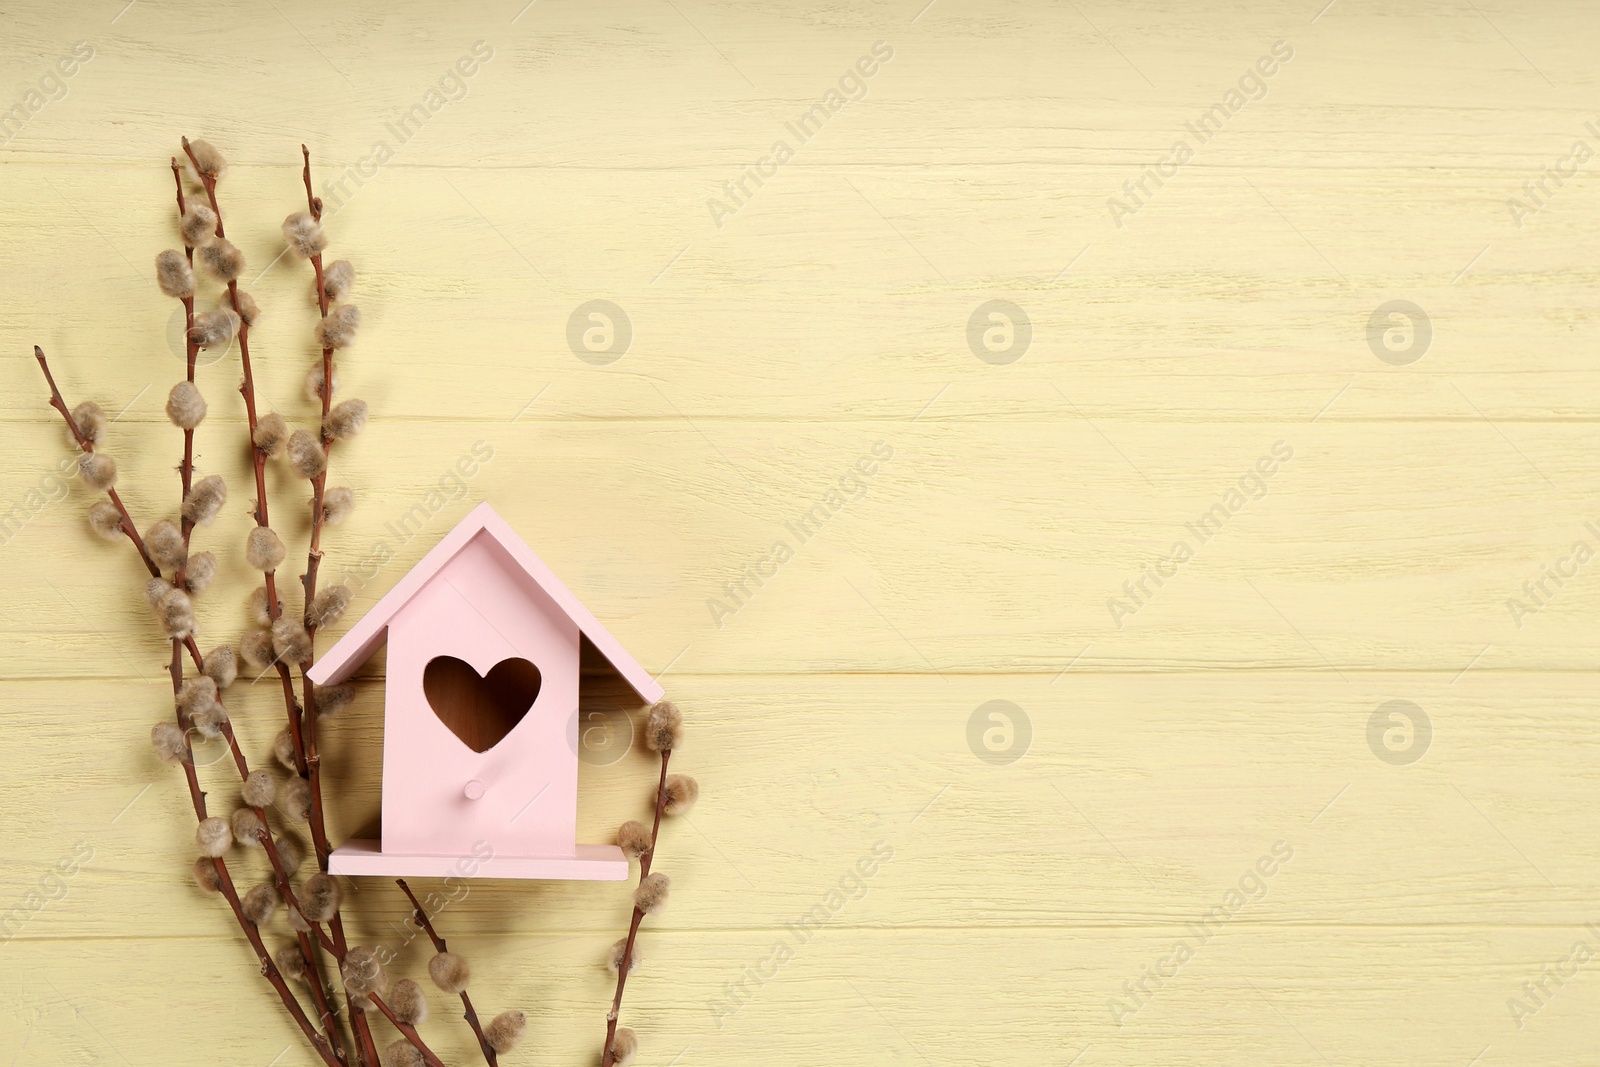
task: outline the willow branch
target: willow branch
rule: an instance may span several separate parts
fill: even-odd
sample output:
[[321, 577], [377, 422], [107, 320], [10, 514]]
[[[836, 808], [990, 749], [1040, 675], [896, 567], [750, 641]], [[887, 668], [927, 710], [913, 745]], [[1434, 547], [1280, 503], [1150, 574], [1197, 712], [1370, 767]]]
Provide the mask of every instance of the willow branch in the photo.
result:
[[324, 1061], [331, 1067], [343, 1067], [326, 1040], [314, 1027], [273, 962], [260, 937], [257, 927], [243, 913], [239, 898], [223, 860], [217, 858], [215, 862], [221, 889], [237, 920], [256, 952], [260, 963], [261, 972], [279, 993], [290, 1013]]
[[[185, 313], [186, 368], [187, 381], [191, 384], [195, 383], [198, 346], [190, 337], [194, 321], [195, 298], [192, 290], [188, 296], [181, 298]], [[186, 500], [192, 485], [194, 449], [194, 428], [184, 428], [184, 452], [179, 468], [182, 491], [182, 500]], [[180, 223], [186, 207], [179, 165], [175, 157], [170, 160], [176, 189], [176, 203]], [[185, 550], [185, 561], [194, 525], [180, 507], [180, 530]], [[174, 577], [174, 584], [180, 586], [184, 583], [186, 563], [179, 567]], [[185, 253], [192, 270], [193, 248], [185, 240]]]
[[398, 1018], [376, 992], [367, 995], [369, 1001], [378, 1008], [401, 1033], [423, 1056], [429, 1067], [443, 1067], [442, 1063], [421, 1038], [414, 1027]]
[[[240, 927], [255, 950], [260, 964], [260, 971], [278, 993], [285, 1007], [329, 1067], [343, 1067], [343, 1059], [334, 1054], [333, 1047], [314, 1027], [288, 985], [276, 967], [261, 940], [257, 927], [245, 916], [226, 864], [222, 858], [214, 858], [213, 862], [218, 876], [219, 891], [227, 901]], [[185, 750], [183, 765], [186, 780], [198, 823], [207, 817], [205, 792], [200, 788], [189, 733], [185, 731]], [[173, 639], [171, 674], [175, 695], [182, 682], [182, 662], [179, 639]], [[182, 730], [181, 713], [178, 724]]]
[[[312, 479], [311, 524], [307, 567], [302, 579], [304, 602], [307, 608], [306, 629], [310, 642], [311, 658], [301, 665], [302, 689], [305, 706], [307, 757], [314, 825], [323, 826], [320, 771], [320, 762], [316, 753], [318, 713], [314, 683], [306, 675], [315, 658], [316, 625], [310, 617], [309, 609], [315, 598], [321, 557], [320, 538], [324, 522], [323, 507], [328, 465], [325, 458], [323, 470]], [[322, 354], [322, 372], [320, 439], [326, 457], [331, 459], [332, 439], [328, 432], [328, 417], [333, 389], [332, 349], [324, 347]], [[312, 191], [309, 149], [302, 143], [303, 171], [309, 213], [320, 222], [322, 204]], [[326, 320], [328, 306], [321, 252], [310, 258], [314, 269], [320, 317]], [[326, 864], [325, 851], [319, 858]], [[326, 842], [325, 832], [321, 841]]]
[[[643, 910], [635, 906], [618, 971], [618, 980], [612, 1005], [607, 1017], [607, 1033], [601, 1067], [612, 1067], [614, 1062], [613, 1047], [626, 980], [631, 966], [636, 937], [645, 914]], [[648, 875], [655, 856], [660, 827], [666, 801], [666, 783], [668, 763], [671, 753], [671, 749], [662, 751], [654, 820], [651, 835], [651, 848], [640, 857], [640, 885]]]
[[[243, 378], [239, 389], [245, 403], [252, 450], [254, 476], [256, 487], [256, 504], [253, 514], [258, 526], [268, 527], [269, 519], [265, 475], [266, 455], [254, 442], [257, 425], [257, 415], [253, 374], [249, 348], [249, 325], [244, 320], [238, 295], [237, 280], [229, 280], [228, 285], [229, 299], [234, 312], [240, 315], [238, 338]], [[301, 749], [300, 708], [295, 699], [292, 680], [287, 666], [280, 661], [276, 664], [286, 703], [286, 712], [291, 724], [297, 763], [303, 768], [304, 755]], [[226, 238], [225, 229], [216, 192], [216, 179], [201, 168], [188, 139], [184, 137], [182, 146], [200, 180], [217, 221], [214, 233], [219, 238]], [[269, 618], [276, 620], [281, 612], [277, 596], [274, 572], [263, 572]]]
[[[307, 673], [315, 658], [316, 629], [309, 617], [305, 620], [311, 655], [301, 666], [302, 690], [305, 708], [304, 729], [296, 728], [296, 743], [302, 747], [311, 803], [310, 824], [320, 866], [326, 871], [330, 849], [326, 833], [317, 742], [318, 710], [315, 685]], [[318, 569], [321, 560], [320, 537], [323, 524], [323, 501], [327, 473], [325, 468], [312, 482], [311, 529], [307, 568], [302, 580], [305, 606], [308, 610], [315, 598]], [[332, 348], [323, 348], [323, 385], [321, 392], [321, 440], [325, 454], [332, 451], [327, 429], [333, 387]], [[322, 204], [312, 191], [309, 150], [302, 144], [303, 178], [306, 186], [308, 209], [313, 218], [320, 220]], [[320, 315], [326, 319], [328, 305], [320, 253], [313, 257]], [[330, 921], [329, 928], [336, 945], [336, 956], [342, 962], [347, 947], [341, 917], [337, 912]], [[365, 1027], [365, 1017], [356, 1010], [354, 1017], [357, 1027]]]
[[[438, 953], [447, 952], [446, 940], [437, 933], [428, 918], [420, 902], [403, 879], [396, 879], [396, 883], [409, 899], [414, 908], [413, 923], [426, 933]], [[497, 1057], [493, 1047], [489, 1044], [467, 991], [463, 989], [459, 994], [464, 1008], [464, 1016], [476, 1036], [488, 1067], [497, 1067]]]
[[[236, 280], [228, 283], [230, 302], [241, 321], [238, 336], [242, 374], [240, 391], [245, 403], [257, 493], [254, 516], [259, 527], [269, 527], [269, 513], [265, 479], [266, 454], [255, 442], [258, 419], [253, 374], [248, 342], [249, 326], [243, 321]], [[296, 699], [288, 665], [279, 658], [275, 663], [285, 701], [286, 714], [298, 771], [308, 773], [301, 708]], [[216, 180], [199, 165], [189, 141], [185, 136], [181, 144], [200, 179], [210, 205], [217, 218], [215, 236], [225, 239], [225, 229], [216, 192]], [[329, 850], [319, 795], [313, 790], [313, 817], [310, 828], [320, 870], [326, 871]], [[365, 1018], [351, 1003], [351, 1019], [358, 1039], [360, 1061], [376, 1067], [378, 1058]], [[275, 581], [275, 572], [263, 572], [268, 617], [275, 622], [281, 615]], [[345, 948], [341, 916], [336, 912], [328, 923], [337, 958], [343, 960]]]
[[[329, 1046], [340, 1064], [348, 1063], [336, 1019], [331, 1011], [322, 973], [317, 967], [311, 942], [307, 934], [296, 931], [300, 952], [308, 970], [307, 983]], [[273, 867], [280, 892], [291, 906], [297, 907], [285, 866], [268, 829], [266, 812], [256, 807], [256, 814], [263, 827], [262, 838]], [[186, 373], [189, 384], [195, 383], [199, 346], [189, 335], [194, 323], [195, 298], [192, 292], [181, 300], [185, 313]], [[198, 670], [203, 670], [204, 662], [193, 634], [181, 639], [174, 637], [171, 668], [175, 694], [182, 681], [182, 663], [179, 645], [186, 645]], [[180, 465], [181, 501], [186, 501], [192, 487], [194, 464], [194, 429], [184, 428], [184, 453]], [[242, 781], [248, 777], [249, 769], [229, 719], [224, 717], [221, 726]], [[178, 160], [174, 157], [170, 161], [175, 187], [176, 206], [180, 224], [187, 208]], [[180, 515], [180, 526], [186, 557], [195, 525], [185, 513]], [[186, 563], [174, 574], [174, 584], [182, 586], [185, 575]], [[192, 268], [194, 248], [185, 240], [185, 255]], [[188, 769], [193, 773], [191, 745]], [[189, 745], [187, 732], [184, 742]]]
[[[51, 391], [50, 404], [60, 413], [82, 452], [91, 454], [95, 451], [93, 442], [86, 437], [73, 418], [54, 379], [42, 348], [35, 344], [34, 353]], [[160, 577], [160, 569], [151, 556], [117, 491], [113, 487], [106, 490], [106, 494], [119, 513], [122, 531], [133, 544], [152, 577]]]
[[[218, 877], [219, 891], [228, 902], [238, 924], [257, 953], [262, 974], [278, 993], [286, 1008], [329, 1067], [343, 1067], [344, 1057], [335, 1053], [337, 1046], [318, 1033], [267, 952], [256, 927], [244, 914], [224, 859], [217, 857], [212, 860]], [[184, 730], [184, 757], [182, 763], [197, 822], [207, 819], [205, 792], [200, 788], [189, 732]], [[173, 637], [171, 662], [169, 668], [175, 699], [183, 681], [182, 639]], [[229, 737], [243, 775], [248, 773], [229, 730]], [[175, 711], [180, 729], [184, 729], [180, 712]]]

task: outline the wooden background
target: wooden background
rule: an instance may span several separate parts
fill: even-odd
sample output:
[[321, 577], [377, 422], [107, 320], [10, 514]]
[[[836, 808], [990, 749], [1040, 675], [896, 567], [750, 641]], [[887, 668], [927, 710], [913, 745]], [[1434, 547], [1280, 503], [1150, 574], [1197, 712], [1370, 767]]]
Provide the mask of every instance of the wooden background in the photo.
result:
[[[181, 370], [151, 260], [173, 241], [167, 159], [182, 133], [212, 139], [234, 162], [221, 195], [266, 314], [253, 336], [264, 398], [303, 421], [312, 314], [305, 265], [283, 259], [277, 222], [298, 204], [301, 141], [324, 182], [352, 172], [329, 228], [333, 254], [355, 260], [366, 331], [343, 365], [344, 390], [373, 404], [374, 424], [333, 466], [360, 494], [357, 515], [327, 538], [327, 577], [387, 554], [358, 584], [363, 611], [478, 499], [489, 499], [689, 711], [683, 762], [706, 793], [661, 847], [675, 898], [648, 930], [625, 1010], [649, 1064], [1562, 1064], [1592, 1062], [1600, 947], [1595, 691], [1600, 569], [1571, 557], [1600, 521], [1596, 190], [1575, 141], [1600, 151], [1593, 56], [1600, 15], [1574, 0], [1290, 3], [910, 0], [852, 5], [663, 1], [440, 4], [29, 2], [5, 8], [0, 106], [24, 105], [1, 152], [0, 511], [12, 510], [0, 554], [6, 754], [0, 779], [0, 915], [19, 915], [0, 951], [0, 1056], [7, 1064], [312, 1063], [223, 909], [189, 884], [190, 824], [182, 783], [148, 753], [146, 729], [166, 708], [163, 646], [142, 604], [136, 559], [86, 532], [86, 490], [54, 478], [67, 452], [29, 352], [44, 345], [68, 393], [120, 412], [110, 444], [141, 522], [174, 513], [179, 442], [160, 405]], [[438, 918], [442, 931], [476, 962], [479, 1006], [528, 1010], [530, 1035], [508, 1064], [592, 1062], [610, 988], [601, 958], [628, 920], [624, 886], [476, 884]], [[234, 500], [196, 544], [225, 556], [217, 589], [200, 606], [204, 643], [238, 636], [247, 589], [243, 416], [232, 357], [200, 371], [213, 412], [199, 434], [201, 468], [229, 476]], [[375, 816], [381, 702], [376, 681], [328, 735], [337, 839]], [[1293, 456], [1135, 612], [1115, 621], [1108, 606], [1281, 441]], [[647, 754], [584, 769], [581, 824], [594, 840], [645, 809]], [[595, 298], [624, 308], [633, 336], [623, 357], [599, 366], [568, 346], [568, 318]], [[989, 300], [1011, 301], [1031, 322], [1031, 343], [1013, 363], [979, 359], [967, 322]], [[894, 56], [803, 146], [785, 130], [881, 40]], [[1282, 40], [1294, 54], [1205, 145], [1185, 131]], [[388, 128], [482, 41], [493, 56], [403, 144]], [[378, 881], [354, 887], [357, 938], [400, 946], [403, 900]], [[247, 750], [263, 759], [282, 708], [266, 684], [230, 696]], [[708, 205], [782, 137], [795, 154], [719, 227]], [[1107, 205], [1181, 138], [1195, 154], [1119, 226]], [[1208, 908], [1237, 910], [1172, 978], [1146, 979]], [[438, 997], [424, 1035], [455, 1063], [473, 1059], [467, 1032]], [[277, 525], [302, 553], [304, 485], [274, 473]], [[1422, 308], [1433, 334], [1424, 349], [1414, 325], [1368, 331], [1375, 308], [1398, 299]], [[1368, 723], [1392, 699], [1415, 704], [1432, 730], [1381, 736]], [[1294, 854], [1246, 905], [1228, 894], [1279, 841]], [[707, 603], [758, 565], [769, 571], [732, 615]], [[73, 77], [28, 97], [80, 40], [94, 51]], [[1540, 610], [1515, 619], [1508, 602], [1556, 566]], [[786, 528], [820, 501], [832, 516], [803, 545]], [[877, 445], [893, 453], [859, 489], [845, 477]], [[448, 473], [480, 441], [493, 458], [458, 485]], [[858, 887], [849, 872], [876, 847], [894, 855]], [[417, 976], [426, 956], [412, 942], [397, 969]]]

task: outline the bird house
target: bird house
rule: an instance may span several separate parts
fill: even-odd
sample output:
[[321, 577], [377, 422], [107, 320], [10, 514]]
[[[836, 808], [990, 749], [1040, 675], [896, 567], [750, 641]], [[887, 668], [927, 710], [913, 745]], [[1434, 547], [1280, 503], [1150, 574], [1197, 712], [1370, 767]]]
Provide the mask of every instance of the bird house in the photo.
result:
[[335, 874], [356, 875], [621, 880], [628, 876], [628, 863], [618, 846], [576, 842], [580, 655], [584, 642], [605, 659], [643, 703], [660, 700], [662, 688], [486, 502], [477, 506], [317, 662], [308, 674], [317, 685], [336, 684], [348, 678], [387, 642], [380, 840], [353, 840], [332, 852], [329, 869]]

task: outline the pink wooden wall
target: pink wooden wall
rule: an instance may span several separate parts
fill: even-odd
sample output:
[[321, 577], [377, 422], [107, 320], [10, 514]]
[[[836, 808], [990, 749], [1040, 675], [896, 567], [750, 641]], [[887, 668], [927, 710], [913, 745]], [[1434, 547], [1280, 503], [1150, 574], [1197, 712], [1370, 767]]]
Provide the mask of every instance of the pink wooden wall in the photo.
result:
[[[579, 632], [576, 624], [509, 556], [492, 537], [480, 532], [400, 609], [389, 623], [382, 795], [382, 851], [434, 855], [466, 855], [482, 840], [501, 856], [574, 856], [577, 782], [576, 729], [579, 670]], [[521, 656], [538, 666], [542, 676], [540, 690], [532, 708], [512, 732], [486, 753], [474, 753], [439, 720], [425, 698], [422, 674], [429, 660], [442, 655], [456, 656], [485, 675], [502, 659]], [[482, 796], [469, 800], [467, 786], [481, 782]]]

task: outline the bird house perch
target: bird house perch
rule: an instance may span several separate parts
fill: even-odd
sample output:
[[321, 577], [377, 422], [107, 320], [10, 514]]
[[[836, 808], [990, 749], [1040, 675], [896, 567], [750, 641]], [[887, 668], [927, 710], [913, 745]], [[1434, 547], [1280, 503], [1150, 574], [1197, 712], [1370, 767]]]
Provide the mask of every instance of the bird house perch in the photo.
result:
[[410, 571], [307, 672], [318, 686], [346, 680], [387, 641], [383, 749], [381, 840], [353, 840], [332, 852], [329, 870], [340, 875], [423, 876], [460, 875], [458, 860], [471, 856], [479, 877], [602, 880], [625, 880], [629, 864], [618, 846], [576, 842], [580, 643], [586, 638], [645, 704], [660, 700], [664, 691], [487, 503], [480, 504]]

